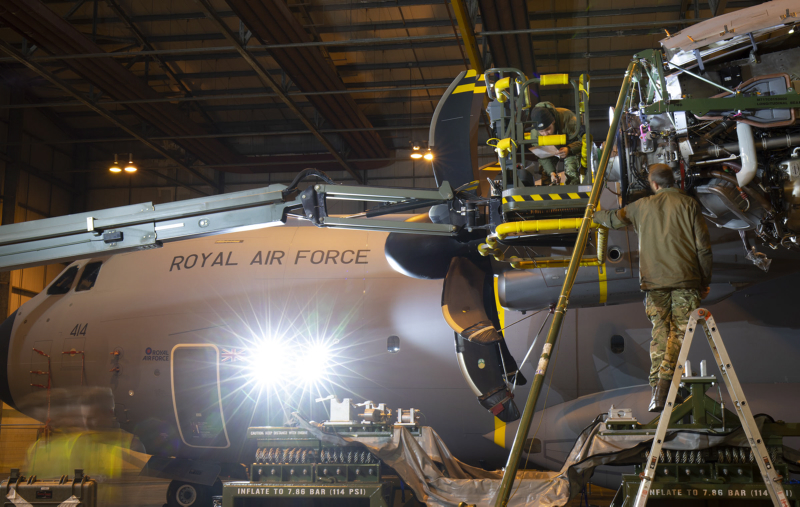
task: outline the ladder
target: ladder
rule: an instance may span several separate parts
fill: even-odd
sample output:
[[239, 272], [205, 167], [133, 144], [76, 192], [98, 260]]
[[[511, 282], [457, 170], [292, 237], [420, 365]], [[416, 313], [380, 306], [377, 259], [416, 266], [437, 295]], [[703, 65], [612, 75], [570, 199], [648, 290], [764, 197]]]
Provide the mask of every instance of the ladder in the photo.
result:
[[634, 507], [645, 507], [670, 419], [684, 367], [692, 343], [692, 339], [699, 322], [706, 327], [706, 333], [710, 347], [721, 373], [729, 394], [732, 399], [746, 436], [754, 454], [767, 490], [775, 507], [790, 507], [781, 483], [782, 477], [777, 475], [743, 392], [712, 315], [709, 311], [701, 308], [692, 312], [688, 321], [684, 338], [678, 357], [674, 375], [671, 382], [664, 409], [660, 418], [638, 492], [634, 503]]

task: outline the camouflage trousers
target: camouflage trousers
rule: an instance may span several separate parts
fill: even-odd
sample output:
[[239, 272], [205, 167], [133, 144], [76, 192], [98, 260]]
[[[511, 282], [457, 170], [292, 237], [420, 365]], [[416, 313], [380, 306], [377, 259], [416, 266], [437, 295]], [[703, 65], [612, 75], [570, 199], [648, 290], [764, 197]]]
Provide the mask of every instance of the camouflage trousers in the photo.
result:
[[[576, 185], [580, 183], [581, 169], [579, 156], [569, 156], [564, 159], [564, 167], [567, 185]], [[542, 174], [542, 180], [543, 184], [549, 184], [553, 174], [556, 170], [558, 162], [558, 157], [548, 157], [550, 158], [538, 159]]]
[[695, 289], [647, 290], [645, 302], [646, 313], [653, 326], [650, 348], [651, 366], [649, 380], [650, 386], [655, 386], [659, 379], [672, 379], [680, 349], [690, 314], [699, 306], [700, 300], [699, 291]]

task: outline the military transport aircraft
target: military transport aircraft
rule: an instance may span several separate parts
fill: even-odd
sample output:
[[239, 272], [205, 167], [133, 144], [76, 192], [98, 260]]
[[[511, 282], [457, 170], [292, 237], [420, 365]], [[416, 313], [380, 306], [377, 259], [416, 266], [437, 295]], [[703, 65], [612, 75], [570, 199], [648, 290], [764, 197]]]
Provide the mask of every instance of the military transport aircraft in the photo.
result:
[[[460, 459], [499, 467], [514, 431], [474, 401], [480, 383], [503, 380], [497, 345], [454, 344], [453, 332], [441, 316], [442, 281], [411, 279], [393, 270], [384, 254], [386, 232], [324, 230], [291, 222], [286, 226], [171, 243], [160, 249], [75, 261], [41, 293], [25, 304], [2, 325], [0, 353], [9, 370], [0, 383], [3, 400], [14, 406], [26, 406], [25, 397], [42, 393], [44, 371], [55, 388], [86, 385], [112, 388], [116, 415], [121, 427], [137, 436], [154, 458], [151, 467], [181, 486], [196, 487], [201, 495], [215, 481], [221, 465], [246, 462], [253, 451], [243, 438], [248, 425], [281, 424], [294, 409], [323, 420], [322, 405], [313, 401], [328, 394], [387, 403], [392, 407], [418, 408]], [[641, 385], [648, 369], [649, 324], [639, 303], [597, 307], [587, 299], [568, 317], [555, 362], [544, 424], [538, 436], [542, 452], [529, 455], [532, 465], [554, 467], [579, 431], [607, 407], [598, 402], [591, 410], [579, 409], [620, 389]], [[777, 383], [792, 390], [800, 380], [795, 368], [800, 349], [793, 341], [792, 305], [778, 290], [761, 283], [724, 302], [717, 317], [733, 357], [749, 360], [750, 367], [739, 369], [745, 383]], [[742, 258], [743, 249], [737, 234], [728, 259], [724, 243], [714, 244], [717, 262], [714, 290], [726, 296], [728, 282], [767, 275]], [[499, 314], [511, 354], [522, 359], [546, 315], [501, 310]], [[625, 249], [618, 264], [635, 280], [635, 252], [628, 251], [626, 231], [611, 246]], [[543, 280], [537, 294], [551, 290], [546, 280], [564, 270], [552, 269], [536, 273]], [[625, 301], [609, 283], [608, 294], [619, 302], [642, 300], [634, 288]], [[399, 337], [399, 352], [386, 350], [389, 336]], [[773, 282], [771, 287], [786, 287], [796, 276]], [[780, 417], [783, 406], [778, 404], [763, 409]], [[597, 289], [597, 280], [584, 282], [586, 294]], [[491, 371], [497, 378], [478, 377], [481, 371]], [[640, 409], [634, 414], [646, 421], [648, 414]], [[699, 345], [693, 355], [705, 357]], [[533, 371], [529, 363], [521, 373]]]
[[[235, 464], [250, 461], [254, 449], [244, 438], [247, 425], [282, 424], [293, 410], [321, 420], [326, 414], [314, 400], [332, 394], [420, 410], [459, 458], [492, 466], [502, 465], [519, 413], [511, 395], [525, 395], [525, 376], [543, 344], [536, 338], [563, 283], [564, 268], [516, 269], [477, 254], [477, 245], [486, 239], [477, 229], [456, 237], [419, 237], [382, 232], [315, 229], [294, 218], [285, 226], [165, 243], [163, 248], [76, 260], [43, 291], [0, 325], [0, 364], [7, 364], [7, 376], [0, 380], [0, 399], [41, 416], [41, 408], [24, 402], [44, 389], [95, 386], [111, 388], [120, 427], [136, 435], [151, 455], [148, 472], [173, 480], [167, 504], [181, 506], [175, 492], [191, 490], [192, 505], [205, 502], [219, 474], [235, 473]], [[662, 41], [665, 57], [678, 71], [650, 82], [645, 74], [617, 135], [618, 153], [611, 176], [624, 203], [643, 195], [643, 169], [656, 162], [673, 164], [687, 192], [699, 199], [713, 231], [714, 273], [708, 301], [745, 387], [772, 393], [752, 404], [777, 418], [798, 419], [784, 396], [798, 392], [800, 348], [792, 295], [797, 287], [800, 178], [794, 99], [788, 75], [797, 75], [792, 20], [782, 15], [784, 0], [762, 4], [763, 16], [735, 14], [724, 32], [703, 22], [692, 28], [692, 43], [711, 33], [709, 46], [688, 47], [682, 36]], [[551, 372], [530, 432], [541, 448], [525, 458], [535, 466], [556, 468], [579, 432], [610, 405], [629, 405], [640, 420], [649, 419], [642, 407], [649, 361], [649, 324], [640, 305], [637, 241], [633, 231], [609, 231], [606, 262], [579, 270], [562, 334], [553, 354]], [[459, 92], [477, 90], [475, 74], [458, 76], [435, 112], [430, 144], [437, 152], [437, 184], [447, 180], [456, 189], [475, 180], [476, 170], [468, 145], [477, 126], [481, 96]], [[696, 65], [720, 81], [732, 64], [739, 69], [737, 87], [734, 99], [752, 107], [714, 117], [691, 113], [681, 93], [703, 98], [710, 93], [688, 77]], [[575, 236], [553, 235], [504, 245], [522, 256], [545, 258], [567, 254]], [[458, 116], [470, 119], [458, 138], [448, 144], [453, 154], [448, 163], [443, 136], [459, 129], [435, 127]], [[459, 216], [461, 201], [440, 213], [434, 207], [429, 220], [435, 224]], [[660, 72], [661, 52], [649, 52], [638, 58]], [[609, 189], [602, 194], [601, 207], [618, 207], [619, 197]], [[463, 339], [483, 333], [497, 335], [488, 346]], [[698, 345], [690, 356], [695, 363], [711, 355]], [[727, 31], [734, 21], [744, 23], [753, 34]], [[318, 222], [316, 200], [304, 215]], [[410, 211], [420, 201], [399, 203]]]

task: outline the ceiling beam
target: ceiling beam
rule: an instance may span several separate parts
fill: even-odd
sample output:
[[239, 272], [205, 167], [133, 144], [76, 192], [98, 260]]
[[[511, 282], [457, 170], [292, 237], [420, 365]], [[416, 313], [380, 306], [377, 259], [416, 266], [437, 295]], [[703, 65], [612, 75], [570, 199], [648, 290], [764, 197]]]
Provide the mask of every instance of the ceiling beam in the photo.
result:
[[[279, 98], [276, 93], [255, 93], [206, 94], [202, 95], [174, 97], [167, 97], [152, 99], [118, 100], [97, 101], [93, 103], [103, 106], [123, 105], [147, 103], [166, 103], [233, 100], [247, 100], [267, 98]], [[403, 86], [391, 88], [376, 88], [337, 90], [314, 92], [306, 92], [298, 91], [286, 92], [286, 96], [305, 96], [372, 93], [399, 92], [439, 89], [446, 89], [453, 80], [447, 79], [446, 83], [423, 86]], [[66, 101], [62, 99], [57, 101], [16, 104], [0, 104], [0, 109], [20, 109], [43, 108], [70, 107], [80, 106], [81, 102], [73, 101]]]
[[[27, 61], [21, 53], [4, 41], [0, 40], [0, 50], [15, 59], [20, 63], [58, 87], [66, 93], [72, 96], [96, 113], [158, 153], [188, 172], [216, 188], [216, 183], [194, 169], [184, 164], [159, 146], [135, 132], [134, 130], [118, 121], [111, 112], [92, 103], [76, 90], [36, 63]], [[181, 182], [156, 172], [157, 176], [174, 184], [185, 185]], [[186, 188], [204, 195], [208, 194], [186, 185]]]
[[252, 69], [264, 86], [273, 90], [277, 96], [307, 128], [342, 167], [358, 182], [363, 184], [363, 180], [351, 165], [339, 154], [337, 150], [328, 140], [306, 117], [290, 97], [284, 93], [283, 89], [243, 46], [221, 18], [208, 0], [196, 0], [201, 4], [208, 19], [212, 21]]
[[[207, 106], [207, 110], [220, 112], [223, 111], [276, 110], [285, 109], [289, 108], [285, 103], [279, 102], [263, 102], [259, 103], [229, 104], [214, 106]], [[434, 104], [438, 102], [442, 95], [424, 96], [419, 96], [407, 97], [409, 96], [375, 98], [371, 99], [357, 100], [356, 103], [362, 105], [397, 103], [404, 104], [410, 102], [425, 102], [434, 101]], [[59, 113], [62, 118], [71, 118], [92, 117], [95, 115], [90, 111], [71, 111]], [[135, 113], [127, 109], [109, 110], [118, 118], [135, 115]], [[313, 108], [313, 104], [304, 100], [303, 102], [293, 102], [298, 109], [309, 108]], [[370, 132], [370, 128], [358, 129], [343, 128], [342, 131], [361, 132]], [[199, 138], [194, 136], [190, 136], [186, 139], [194, 139]], [[273, 98], [279, 98], [276, 94]]]
[[[106, 4], [117, 16], [134, 36], [139, 45], [146, 51], [155, 51], [155, 48], [150, 44], [145, 36], [133, 22], [119, 4], [117, 0], [105, 0]], [[192, 93], [187, 84], [182, 81], [175, 73], [169, 65], [158, 55], [151, 55], [150, 57], [164, 72], [185, 96], [191, 97]], [[195, 104], [195, 108], [213, 129], [214, 120], [208, 114], [199, 104]]]
[[[187, 138], [228, 138], [261, 137], [289, 136], [312, 135], [308, 130], [272, 130], [270, 131], [259, 131], [237, 132], [207, 134], [203, 136], [154, 136], [148, 139], [155, 140], [177, 140]], [[16, 144], [23, 145], [41, 145], [56, 146], [60, 144], [80, 144], [128, 142], [137, 140], [131, 137], [101, 137], [99, 138], [87, 138], [49, 141], [39, 139], [35, 141], [15, 143], [4, 143], [0, 142], [0, 146], [8, 146]], [[322, 134], [333, 134], [357, 131], [384, 131], [388, 132], [404, 130], [429, 130], [429, 123], [415, 125], [404, 125], [350, 129], [318, 129]]]
[[[573, 11], [537, 11], [529, 13], [529, 17], [530, 21], [554, 20], [574, 18], [593, 18], [637, 15], [667, 13], [680, 13], [682, 7], [681, 3], [688, 0], [681, 0], [672, 5], [660, 5], [652, 7], [642, 7], [619, 9], [589, 9]], [[763, 2], [760, 0], [733, 0], [728, 2], [727, 8], [741, 8], [753, 6]], [[700, 10], [710, 10], [710, 6], [706, 1], [699, 5]]]
[[[644, 28], [672, 28], [680, 25], [698, 23], [704, 19], [660, 21], [526, 29], [512, 30], [484, 31], [475, 34], [478, 40], [485, 36], [530, 34], [533, 40], [547, 41], [581, 38], [617, 38], [621, 36], [654, 34], [660, 31], [644, 32]], [[270, 50], [305, 47], [326, 47], [330, 53], [350, 51], [384, 51], [392, 49], [408, 49], [412, 43], [415, 47], [438, 47], [457, 44], [457, 36], [451, 33], [417, 36], [385, 38], [369, 38], [328, 41], [315, 41], [286, 44], [246, 45], [245, 50], [259, 56], [267, 56], [262, 50]], [[147, 56], [159, 56], [168, 61], [208, 60], [238, 58], [238, 51], [235, 46], [177, 48], [128, 52], [106, 52], [32, 57], [31, 61], [39, 63], [78, 59], [113, 58], [125, 61], [133, 58]], [[150, 37], [149, 41], [182, 42], [193, 41], [201, 35], [180, 35], [176, 36]], [[9, 58], [0, 58], [0, 62], [11, 62]], [[592, 32], [595, 30], [605, 30], [601, 32]]]
[[[210, 79], [244, 77], [254, 77], [257, 75], [252, 71], [221, 71], [217, 72], [206, 72], [188, 73], [180, 74], [181, 78], [198, 80], [203, 79]], [[610, 76], [617, 78], [621, 81], [624, 74], [625, 68], [621, 69], [601, 70], [588, 71], [596, 78], [606, 76]], [[421, 67], [463, 66], [462, 60], [438, 60], [428, 63], [424, 61], [419, 63]], [[408, 69], [408, 62], [393, 63], [372, 64], [372, 69], [381, 69], [385, 70], [396, 69]], [[148, 82], [159, 81], [167, 79], [165, 75], [148, 75]], [[82, 79], [63, 79], [67, 84], [83, 84], [86, 82]], [[343, 71], [357, 71], [358, 69], [353, 66], [346, 66]], [[272, 75], [280, 76], [280, 71], [267, 71]], [[575, 73], [586, 72], [586, 69], [578, 71], [576, 69]], [[347, 86], [360, 86], [357, 84], [349, 84], [348, 82]]]

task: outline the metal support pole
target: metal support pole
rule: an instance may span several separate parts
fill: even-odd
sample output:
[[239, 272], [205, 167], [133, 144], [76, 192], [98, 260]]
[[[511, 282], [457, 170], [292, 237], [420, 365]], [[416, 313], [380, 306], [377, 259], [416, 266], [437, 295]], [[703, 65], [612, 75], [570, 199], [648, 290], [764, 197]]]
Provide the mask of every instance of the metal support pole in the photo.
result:
[[613, 146], [617, 129], [634, 72], [639, 63], [633, 60], [628, 66], [615, 108], [613, 120], [610, 125], [605, 144], [584, 217], [581, 224], [576, 242], [546, 342], [543, 346], [543, 350], [519, 424], [495, 503], [495, 507], [506, 507], [515, 478], [524, 443], [526, 441], [537, 401], [546, 375], [551, 353], [560, 332], [570, 293], [575, 280], [583, 252], [586, 246], [594, 212], [598, 203], [604, 182], [606, 169]]

